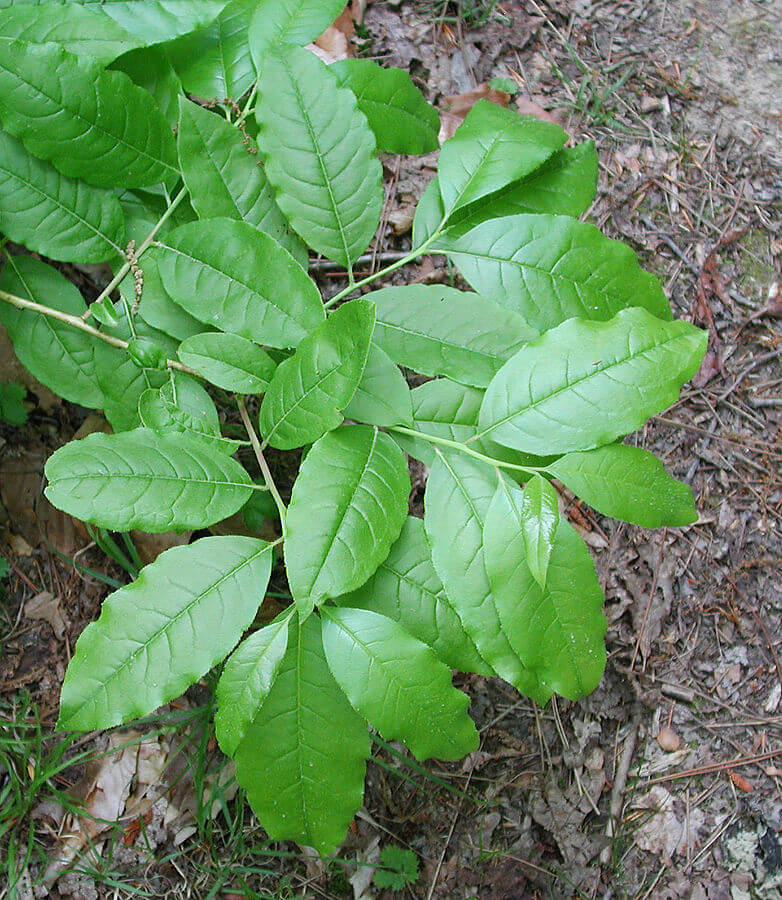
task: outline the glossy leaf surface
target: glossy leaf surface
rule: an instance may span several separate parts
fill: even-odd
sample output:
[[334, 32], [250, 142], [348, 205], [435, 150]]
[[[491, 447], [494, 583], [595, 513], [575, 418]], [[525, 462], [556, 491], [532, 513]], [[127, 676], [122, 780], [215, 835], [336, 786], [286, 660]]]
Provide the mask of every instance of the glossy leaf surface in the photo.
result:
[[696, 373], [706, 348], [706, 333], [683, 321], [662, 322], [642, 309], [624, 310], [609, 322], [592, 322], [581, 319], [569, 320], [523, 348], [500, 370], [486, 392], [480, 411], [480, 434], [521, 451], [542, 454], [594, 448], [611, 442], [641, 426], [652, 415], [669, 407], [678, 397], [680, 387]]
[[387, 426], [399, 424], [407, 425], [412, 424], [412, 407], [410, 390], [402, 374], [391, 358], [373, 341], [370, 345], [365, 368], [355, 393], [344, 411], [345, 417], [369, 424], [380, 426]]
[[339, 85], [337, 78], [311, 53], [298, 47], [290, 47], [265, 58], [259, 83], [259, 96], [256, 113], [260, 130], [258, 140], [269, 180], [275, 188], [277, 203], [295, 230], [310, 246], [330, 259], [348, 266], [366, 249], [378, 225], [383, 196], [380, 162], [375, 158], [375, 139], [352, 93]]
[[293, 621], [286, 654], [274, 683], [235, 754], [237, 780], [247, 793], [248, 799], [271, 840], [294, 840], [327, 855], [339, 844], [363, 800], [365, 765], [370, 750], [369, 737], [363, 720], [352, 708], [334, 679], [325, 661], [319, 618], [312, 616], [301, 624]]
[[79, 441], [73, 441], [56, 451], [47, 462], [44, 472], [49, 483], [44, 493], [53, 505], [84, 521], [117, 531], [142, 530], [154, 533], [205, 527], [231, 515], [243, 505], [251, 493], [250, 478], [239, 463], [218, 451], [206, 448], [200, 439], [178, 434], [161, 435], [147, 429], [136, 430], [110, 435], [95, 433]]
[[183, 341], [177, 352], [181, 361], [219, 387], [240, 393], [261, 393], [265, 391], [277, 365], [266, 352], [256, 344], [237, 335], [216, 332], [195, 335]]
[[53, 44], [34, 46], [19, 40], [7, 46], [0, 58], [0, 120], [7, 131], [19, 138], [30, 153], [53, 164], [62, 173], [96, 185], [132, 187], [155, 184], [177, 175], [175, 143], [168, 125], [150, 95], [136, 86], [123, 73], [106, 70], [95, 60], [69, 53]]
[[300, 608], [305, 609], [324, 597], [335, 597], [354, 589], [366, 581], [386, 556], [398, 536], [407, 513], [410, 480], [405, 456], [389, 436], [369, 426], [355, 425], [341, 428], [326, 435], [315, 444], [305, 458], [294, 486], [287, 518], [286, 567], [291, 590]]
[[687, 485], [672, 478], [666, 471], [661, 461], [644, 449], [621, 444], [612, 444], [589, 451], [569, 453], [550, 465], [547, 470], [562, 482], [579, 497], [603, 514], [647, 528], [690, 525], [698, 519], [691, 490]]
[[545, 587], [547, 570], [559, 519], [558, 499], [556, 491], [546, 479], [539, 475], [535, 475], [528, 481], [520, 498], [515, 487], [510, 487], [504, 479], [498, 488], [498, 492], [507, 491], [509, 498], [494, 496], [502, 510], [506, 507], [508, 502], [519, 506], [521, 527], [526, 554], [526, 563], [536, 581], [541, 587]]
[[353, 707], [370, 722], [386, 740], [402, 740], [419, 760], [431, 758], [457, 759], [477, 748], [479, 740], [475, 727], [467, 712], [470, 699], [452, 686], [450, 669], [438, 659], [432, 649], [406, 632], [398, 622], [368, 610], [326, 607], [322, 612], [323, 643], [329, 668]]
[[268, 53], [283, 44], [305, 45], [313, 41], [331, 25], [344, 9], [343, 0], [257, 0], [255, 13], [249, 30], [248, 39], [254, 60], [259, 71], [263, 69]]
[[363, 375], [374, 325], [374, 307], [370, 300], [353, 300], [340, 307], [300, 344], [293, 356], [278, 366], [262, 403], [259, 422], [261, 434], [270, 445], [282, 449], [291, 449], [315, 441], [328, 431], [337, 427], [343, 420], [343, 411], [353, 396]]
[[170, 548], [144, 569], [133, 583], [114, 592], [104, 602], [100, 618], [85, 629], [78, 641], [63, 686], [58, 727], [65, 730], [87, 730], [112, 727], [135, 717], [146, 715], [179, 695], [207, 672], [233, 648], [254, 617], [262, 599], [270, 575], [272, 554], [267, 542], [241, 536], [205, 537], [189, 545]]

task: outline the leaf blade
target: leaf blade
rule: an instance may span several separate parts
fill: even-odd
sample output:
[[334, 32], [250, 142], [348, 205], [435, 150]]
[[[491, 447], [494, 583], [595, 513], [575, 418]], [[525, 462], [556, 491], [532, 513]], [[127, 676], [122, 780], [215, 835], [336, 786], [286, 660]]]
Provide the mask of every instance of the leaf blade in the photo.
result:
[[183, 341], [177, 352], [181, 361], [219, 387], [240, 393], [261, 393], [265, 391], [276, 367], [275, 363], [263, 349], [249, 340], [233, 334], [209, 332], [192, 336]]

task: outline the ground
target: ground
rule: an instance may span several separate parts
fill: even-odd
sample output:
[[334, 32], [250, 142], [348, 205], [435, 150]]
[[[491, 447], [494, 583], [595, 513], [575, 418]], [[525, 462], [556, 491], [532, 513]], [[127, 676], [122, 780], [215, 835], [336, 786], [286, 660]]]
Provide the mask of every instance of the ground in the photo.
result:
[[[610, 235], [628, 241], [665, 284], [677, 315], [710, 329], [710, 348], [704, 367], [674, 408], [652, 420], [636, 437], [694, 489], [701, 518], [691, 528], [650, 532], [603, 519], [576, 502], [567, 511], [592, 548], [607, 597], [609, 663], [602, 685], [585, 701], [536, 708], [500, 681], [462, 675], [482, 737], [481, 748], [460, 764], [419, 766], [393, 746], [375, 745], [365, 804], [337, 860], [323, 864], [294, 845], [271, 845], [241, 802], [208, 728], [209, 681], [136, 730], [61, 743], [52, 736], [60, 680], [73, 643], [121, 572], [99, 552], [70, 520], [48, 508], [41, 496], [41, 462], [82, 423], [77, 413], [41, 391], [27, 427], [2, 430], [3, 552], [12, 563], [2, 608], [0, 798], [5, 877], [14, 874], [16, 897], [391, 897], [371, 884], [372, 864], [387, 843], [412, 848], [421, 860], [419, 879], [398, 896], [421, 898], [769, 898], [782, 897], [782, 646], [780, 425], [780, 240], [782, 73], [780, 50], [781, 3], [756, 0], [465, 0], [460, 4], [374, 0], [354, 40], [362, 53], [409, 70], [440, 109], [458, 109], [460, 96], [494, 77], [513, 79], [520, 109], [556, 118], [576, 140], [594, 139], [601, 157], [599, 194], [590, 216]], [[435, 169], [430, 157], [410, 162], [386, 159], [387, 203], [377, 258], [405, 248], [413, 204]], [[117, 822], [111, 829], [87, 818], [70, 839], [72, 797], [83, 799], [96, 818]], [[443, 260], [407, 271], [404, 278], [440, 278]], [[337, 284], [338, 274], [323, 272], [324, 285]]]

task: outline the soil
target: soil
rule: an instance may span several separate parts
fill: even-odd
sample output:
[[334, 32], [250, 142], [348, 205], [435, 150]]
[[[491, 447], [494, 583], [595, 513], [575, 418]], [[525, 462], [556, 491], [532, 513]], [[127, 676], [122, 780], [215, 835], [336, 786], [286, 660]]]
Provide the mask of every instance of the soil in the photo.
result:
[[[436, 106], [497, 76], [516, 81], [520, 109], [553, 115], [576, 140], [594, 139], [600, 156], [600, 189], [590, 216], [609, 235], [629, 242], [665, 285], [677, 315], [710, 329], [710, 348], [703, 368], [675, 406], [634, 436], [693, 488], [701, 518], [692, 527], [651, 532], [604, 519], [572, 498], [567, 513], [592, 548], [606, 595], [608, 666], [601, 687], [584, 701], [536, 707], [499, 680], [459, 675], [483, 739], [479, 750], [459, 764], [416, 767], [394, 747], [377, 746], [368, 774], [366, 803], [340, 853], [347, 865], [317, 861], [294, 845], [269, 845], [255, 820], [237, 811], [226, 770], [204, 725], [209, 685], [197, 686], [166, 715], [192, 715], [189, 743], [163, 727], [143, 744], [147, 757], [162, 761], [157, 779], [133, 781], [136, 811], [98, 841], [99, 860], [79, 846], [74, 854], [81, 873], [38, 881], [68, 821], [60, 809], [33, 807], [35, 850], [18, 896], [127, 897], [391, 897], [371, 885], [371, 866], [387, 843], [413, 848], [421, 862], [419, 879], [398, 895], [414, 898], [686, 898], [708, 900], [782, 897], [782, 643], [780, 430], [780, 234], [782, 95], [782, 4], [777, 0], [543, 0], [461, 3], [464, 19], [442, 3], [374, 0], [354, 41], [363, 54], [408, 69]], [[43, 460], [83, 425], [84, 414], [31, 385], [35, 406], [26, 427], [0, 431], [3, 553], [12, 563], [3, 609], [0, 709], [8, 742], [29, 695], [47, 735], [54, 727], [58, 691], [73, 644], [109, 590], [104, 578], [125, 579], [72, 521], [51, 509], [41, 495]], [[435, 171], [435, 156], [409, 160], [386, 159], [386, 227], [375, 249], [377, 257], [409, 247], [409, 220], [415, 201]], [[91, 798], [88, 767], [78, 764], [59, 772], [56, 785]], [[436, 258], [394, 277], [427, 280], [445, 277], [444, 261]], [[341, 286], [337, 275], [321, 272], [322, 284], [332, 292]], [[104, 752], [104, 735], [78, 747]], [[478, 25], [465, 13], [494, 6]], [[217, 786], [225, 793], [226, 811], [212, 804]]]

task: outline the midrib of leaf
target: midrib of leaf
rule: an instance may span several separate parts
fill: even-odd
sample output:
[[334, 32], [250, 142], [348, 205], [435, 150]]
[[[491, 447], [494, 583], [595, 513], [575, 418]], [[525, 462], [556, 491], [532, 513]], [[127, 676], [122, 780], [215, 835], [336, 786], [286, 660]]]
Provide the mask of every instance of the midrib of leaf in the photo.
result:
[[451, 204], [446, 217], [451, 213], [465, 194], [473, 182], [480, 173], [489, 155], [494, 148], [501, 140], [501, 135], [495, 134], [486, 146], [473, 173], [469, 176], [467, 181]]
[[219, 579], [208, 586], [192, 599], [189, 603], [157, 629], [148, 639], [143, 642], [115, 669], [108, 675], [104, 681], [98, 683], [98, 687], [88, 695], [82, 706], [92, 701], [98, 692], [102, 690], [108, 694], [107, 686], [143, 652], [148, 650], [149, 646], [186, 614], [209, 593], [215, 590], [225, 581], [240, 571], [264, 553], [271, 549], [272, 545], [267, 543], [264, 547], [223, 574]]
[[412, 328], [391, 323], [378, 319], [376, 323], [384, 327], [427, 340], [461, 352], [470, 353], [482, 357], [491, 362], [503, 362], [502, 358], [483, 350], [476, 349], [464, 344], [457, 344], [443, 338], [422, 332], [417, 331]]
[[[337, 226], [348, 266], [350, 265], [350, 255], [344, 227], [339, 212], [339, 208], [331, 186], [331, 182], [326, 172], [320, 145], [317, 133], [313, 127], [304, 103], [298, 84], [294, 78], [286, 58], [282, 57], [283, 64], [288, 72], [290, 84], [294, 92], [305, 123], [306, 128], [315, 151], [322, 177], [324, 186], [327, 191], [332, 210]], [[337, 90], [344, 90], [339, 85]]]
[[357, 98], [362, 104], [378, 108], [378, 112], [386, 115], [391, 111], [399, 117], [409, 118], [415, 123], [428, 128], [428, 123], [423, 115], [419, 116], [407, 109], [397, 106], [393, 106], [391, 101], [401, 92], [397, 92], [388, 102], [383, 102], [369, 98], [365, 93], [357, 94]]
[[[297, 654], [296, 665], [296, 745], [296, 756], [299, 773], [299, 780], [302, 786], [310, 780], [305, 774], [301, 751], [303, 740], [301, 717], [302, 705], [302, 635], [301, 620], [298, 624]], [[312, 832], [303, 786], [300, 795], [302, 820], [305, 825], [308, 837], [314, 845]]]
[[197, 420], [189, 413], [162, 397], [160, 397], [161, 402], [175, 423], [200, 439], [208, 441], [210, 440], [236, 446], [236, 441], [225, 437], [221, 434], [212, 432], [208, 430], [200, 430], [197, 426]]
[[592, 371], [531, 402], [522, 409], [515, 412], [494, 423], [482, 431], [478, 432], [466, 442], [468, 443], [477, 440], [504, 424], [520, 416], [579, 384], [606, 372], [610, 369], [644, 357], [658, 348], [682, 339], [682, 335], [674, 335], [644, 348], [641, 352], [613, 360], [603, 365], [596, 365]]
[[[594, 287], [585, 282], [582, 284], [574, 279], [570, 279], [556, 273], [555, 269], [549, 269], [521, 260], [517, 260], [512, 257], [503, 258], [474, 250], [453, 249], [441, 251], [445, 253], [468, 256], [477, 259], [484, 259], [495, 263], [514, 266], [522, 272], [526, 269], [543, 274], [556, 282], [561, 282], [573, 288], [576, 292], [578, 301], [584, 311], [589, 311], [582, 298], [581, 293], [586, 287], [604, 301], [610, 302], [614, 301], [625, 302], [622, 297]], [[529, 297], [539, 311], [544, 309], [526, 287]], [[534, 238], [518, 249], [522, 249], [540, 238]], [[564, 255], [554, 263], [558, 266]], [[568, 252], [575, 249], [571, 247]], [[578, 222], [574, 218], [573, 222]]]
[[[546, 589], [542, 589], [541, 599], [536, 608], [536, 612], [545, 606], [547, 600], [553, 612], [552, 620], [545, 630], [550, 630], [555, 626], [559, 632], [560, 644], [565, 654], [570, 660], [572, 673], [578, 685], [580, 694], [585, 694], [581, 672], [581, 668], [573, 652], [573, 635], [566, 636], [561, 620], [558, 606], [554, 602], [552, 596]], [[537, 669], [532, 669], [536, 676], [540, 680]]]
[[245, 289], [249, 293], [275, 309], [288, 321], [292, 323], [298, 328], [302, 328], [301, 324], [287, 311], [273, 300], [260, 293], [250, 285], [207, 262], [166, 243], [160, 242], [159, 246], [168, 251], [177, 254], [185, 259], [197, 264], [232, 283]]
[[[279, 428], [304, 401], [309, 395], [319, 388], [327, 378], [342, 366], [343, 360], [341, 360], [323, 373], [317, 375], [317, 381], [308, 389], [301, 394], [287, 409], [276, 423], [266, 439], [266, 444], [272, 438]], [[299, 371], [299, 378], [301, 382], [301, 372]]]
[[59, 105], [77, 120], [86, 124], [89, 130], [94, 129], [112, 141], [120, 144], [137, 154], [144, 157], [157, 164], [161, 164], [175, 174], [179, 174], [177, 168], [161, 159], [153, 156], [145, 150], [139, 148], [127, 142], [123, 137], [115, 135], [107, 131], [96, 122], [92, 122], [81, 115], [70, 107], [66, 107], [63, 101], [51, 96], [38, 86], [25, 80], [21, 75], [1, 65], [3, 69], [31, 89], [53, 103]]
[[210, 146], [203, 134], [198, 123], [194, 116], [192, 120], [204, 151], [215, 172], [223, 185], [231, 203], [238, 217], [243, 220], [243, 216], [239, 208], [221, 169], [217, 163]]
[[339, 511], [336, 521], [328, 540], [326, 552], [318, 569], [316, 577], [312, 581], [311, 591], [313, 591], [332, 552], [335, 538], [344, 522], [347, 512], [352, 506], [353, 500], [360, 485], [366, 473], [377, 442], [378, 432], [377, 427], [373, 431], [372, 443], [368, 450], [366, 458], [362, 466], [361, 471], [352, 486], [349, 499], [345, 503]]
[[3, 167], [0, 161], [0, 172], [3, 172], [11, 178], [20, 182], [33, 191], [51, 202], [60, 209], [70, 215], [79, 222], [112, 247], [118, 254], [123, 255], [124, 251], [97, 228], [77, 213], [75, 209], [71, 209], [67, 207], [57, 198], [52, 196], [39, 187], [17, 173]]
[[[251, 668], [251, 675], [247, 677], [243, 686], [239, 694], [239, 699], [247, 703], [253, 699], [253, 690], [250, 677], [254, 677], [257, 670], [264, 660], [262, 655]], [[288, 628], [290, 616], [277, 622], [273, 622], [267, 627], [272, 628], [276, 625], [277, 631], [269, 641], [266, 650], [273, 643], [282, 628]], [[258, 705], [256, 712], [261, 708]], [[275, 684], [273, 680], [271, 687]], [[279, 663], [277, 667], [279, 671]]]

